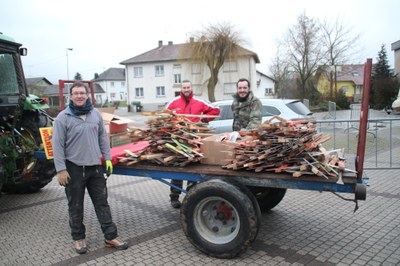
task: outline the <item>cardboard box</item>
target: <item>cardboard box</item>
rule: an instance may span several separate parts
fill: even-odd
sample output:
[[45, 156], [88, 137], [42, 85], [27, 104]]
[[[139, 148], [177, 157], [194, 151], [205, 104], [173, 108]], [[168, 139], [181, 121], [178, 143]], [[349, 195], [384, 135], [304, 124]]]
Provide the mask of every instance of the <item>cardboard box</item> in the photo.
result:
[[202, 164], [217, 165], [224, 165], [230, 163], [235, 157], [234, 148], [241, 144], [236, 142], [226, 141], [222, 141], [220, 140], [225, 139], [228, 133], [221, 133], [223, 134], [218, 134], [204, 138], [202, 141], [203, 144], [200, 147], [201, 151], [204, 156], [200, 161]]
[[119, 133], [127, 131], [129, 120], [109, 113], [103, 112], [101, 112], [103, 119], [105, 125], [108, 125], [108, 133], [111, 134]]
[[117, 133], [119, 134], [114, 134], [110, 135], [109, 140], [110, 138], [110, 148], [115, 147], [127, 144], [132, 142], [128, 133]]

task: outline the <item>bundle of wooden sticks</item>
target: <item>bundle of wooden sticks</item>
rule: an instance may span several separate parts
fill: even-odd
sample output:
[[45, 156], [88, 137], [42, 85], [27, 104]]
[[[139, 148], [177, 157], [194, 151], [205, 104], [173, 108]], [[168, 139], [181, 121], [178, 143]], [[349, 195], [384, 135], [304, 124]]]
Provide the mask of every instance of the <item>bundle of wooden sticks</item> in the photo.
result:
[[[130, 134], [133, 143], [142, 140], [148, 140], [150, 145], [139, 154], [126, 151], [126, 157], [120, 159], [120, 163], [127, 164], [133, 164], [143, 160], [149, 160], [161, 165], [183, 166], [193, 162], [198, 162], [203, 156], [200, 152], [201, 136], [209, 136], [211, 131], [204, 123], [198, 122], [193, 122], [187, 119], [185, 115], [178, 115], [174, 112], [170, 111], [165, 111], [161, 112], [155, 112], [143, 113], [141, 114], [155, 117], [147, 120], [148, 127], [143, 129], [137, 128], [132, 130]], [[201, 117], [209, 117], [207, 116], [198, 116]]]
[[[289, 172], [295, 177], [307, 174], [322, 176], [327, 178], [339, 175], [341, 170], [345, 170], [345, 163], [342, 150], [326, 151], [321, 144], [330, 139], [330, 135], [316, 132], [316, 125], [314, 120], [287, 121], [279, 117], [275, 117], [261, 125], [261, 129], [248, 132], [239, 132], [242, 136], [246, 135], [252, 137], [252, 139], [242, 143], [235, 150], [235, 159], [230, 163], [222, 168], [236, 170], [243, 169], [258, 172], [264, 171], [285, 172]], [[272, 123], [272, 119], [278, 119], [279, 122]]]

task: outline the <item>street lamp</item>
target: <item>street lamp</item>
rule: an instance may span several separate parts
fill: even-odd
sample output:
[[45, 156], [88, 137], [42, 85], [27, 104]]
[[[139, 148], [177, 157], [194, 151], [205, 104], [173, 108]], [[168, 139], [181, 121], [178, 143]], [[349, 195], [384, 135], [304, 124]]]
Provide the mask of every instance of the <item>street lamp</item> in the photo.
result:
[[67, 80], [69, 80], [69, 68], [68, 55], [68, 51], [72, 51], [74, 49], [72, 48], [66, 48], [66, 52], [67, 66]]

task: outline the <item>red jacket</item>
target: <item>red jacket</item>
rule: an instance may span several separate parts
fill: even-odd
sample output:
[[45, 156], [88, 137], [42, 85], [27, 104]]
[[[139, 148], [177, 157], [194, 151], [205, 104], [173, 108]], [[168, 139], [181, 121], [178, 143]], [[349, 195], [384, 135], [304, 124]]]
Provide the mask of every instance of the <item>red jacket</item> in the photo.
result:
[[[177, 114], [188, 114], [201, 115], [199, 114], [208, 115], [219, 115], [221, 108], [212, 106], [211, 104], [204, 100], [193, 96], [193, 93], [186, 99], [182, 93], [173, 100], [167, 104], [166, 109], [176, 111]], [[194, 122], [197, 122], [201, 119], [197, 117], [188, 117], [186, 118]], [[201, 120], [207, 122], [213, 120], [213, 118], [204, 118]]]

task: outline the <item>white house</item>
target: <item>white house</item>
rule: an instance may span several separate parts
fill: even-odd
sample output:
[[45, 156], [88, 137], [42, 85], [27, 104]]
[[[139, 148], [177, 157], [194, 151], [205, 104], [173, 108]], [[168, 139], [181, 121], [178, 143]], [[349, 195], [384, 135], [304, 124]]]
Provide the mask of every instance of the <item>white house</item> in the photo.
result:
[[98, 75], [98, 78], [94, 79], [93, 82], [101, 86], [105, 92], [105, 99], [96, 99], [97, 101], [104, 102], [108, 100], [108, 102], [121, 101], [127, 101], [127, 93], [125, 73], [125, 68], [110, 68]]
[[256, 71], [256, 80], [255, 84], [251, 84], [251, 88], [256, 97], [261, 98], [276, 98], [275, 87], [275, 81], [274, 79], [259, 71]]
[[[149, 51], [121, 62], [122, 65], [125, 65], [128, 94], [128, 102], [130, 103], [139, 101], [145, 111], [151, 111], [162, 108], [180, 92], [180, 84], [182, 80], [189, 79], [192, 83], [194, 94], [208, 100], [207, 83], [209, 76], [209, 70], [207, 66], [190, 61], [190, 56], [184, 53], [185, 49], [189, 44], [174, 44], [170, 42], [164, 46], [162, 41], [159, 41], [158, 47]], [[236, 81], [241, 78], [246, 78], [250, 80], [251, 84], [257, 84], [257, 81], [261, 79], [260, 86], [251, 86], [257, 95], [265, 95], [265, 88], [272, 88], [273, 80], [261, 73], [256, 71], [256, 64], [260, 62], [257, 54], [239, 46], [238, 54], [233, 60], [225, 62], [219, 73], [215, 93], [216, 100], [230, 99], [236, 91]]]

